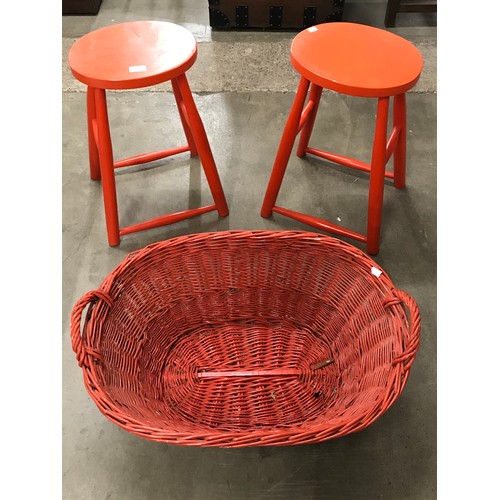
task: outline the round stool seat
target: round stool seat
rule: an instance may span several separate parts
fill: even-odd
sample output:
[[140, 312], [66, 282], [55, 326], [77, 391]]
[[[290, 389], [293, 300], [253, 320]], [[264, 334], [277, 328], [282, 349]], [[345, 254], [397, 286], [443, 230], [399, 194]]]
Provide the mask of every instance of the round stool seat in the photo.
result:
[[364, 97], [386, 97], [401, 94], [412, 88], [417, 82], [423, 67], [423, 59], [417, 48], [406, 40], [388, 31], [360, 24], [336, 22], [317, 25], [302, 31], [294, 39], [291, 46], [291, 61], [295, 69], [308, 80], [324, 88], [350, 95]]
[[75, 42], [68, 55], [69, 65], [74, 76], [83, 83], [92, 87], [112, 90], [137, 88], [155, 85], [175, 78], [186, 72], [196, 62], [197, 52], [196, 39], [190, 31], [176, 24], [157, 21], [135, 21], [108, 26], [89, 33]]

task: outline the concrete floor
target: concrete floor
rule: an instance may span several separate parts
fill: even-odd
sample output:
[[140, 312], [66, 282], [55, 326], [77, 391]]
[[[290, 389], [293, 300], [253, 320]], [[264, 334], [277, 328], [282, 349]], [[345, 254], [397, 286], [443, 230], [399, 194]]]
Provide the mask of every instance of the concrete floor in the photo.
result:
[[[413, 41], [423, 52], [426, 65], [419, 85], [408, 95], [408, 165], [407, 190], [399, 191], [386, 182], [381, 251], [374, 259], [386, 270], [396, 285], [416, 298], [422, 317], [421, 346], [404, 393], [388, 412], [360, 433], [315, 445], [227, 450], [171, 446], [150, 442], [126, 432], [105, 419], [88, 396], [69, 340], [69, 318], [74, 302], [87, 291], [95, 288], [130, 252], [157, 241], [194, 232], [233, 229], [311, 229], [279, 215], [266, 220], [258, 215], [279, 140], [298, 80], [288, 63], [288, 46], [295, 33], [212, 32], [208, 24], [207, 0], [189, 1], [104, 0], [97, 16], [63, 16], [62, 148], [63, 162], [63, 295], [62, 314], [63, 418], [63, 498], [68, 500], [245, 499], [436, 499], [436, 15], [401, 14], [393, 31]], [[73, 79], [66, 65], [67, 50], [76, 38], [103, 25], [134, 19], [160, 19], [184, 24], [199, 40], [200, 56], [194, 68], [188, 73], [228, 199], [231, 215], [220, 220], [214, 213], [166, 227], [126, 236], [118, 248], [107, 246], [100, 183], [90, 181], [88, 173], [84, 87]], [[210, 201], [209, 193], [198, 162], [184, 155], [116, 173], [121, 222], [124, 225]], [[293, 156], [278, 200], [285, 206], [334, 220], [338, 217], [345, 226], [363, 232], [366, 220], [367, 176], [311, 158], [301, 160]], [[167, 86], [137, 91], [109, 93], [109, 109], [116, 158], [184, 143], [173, 96]], [[366, 160], [370, 158], [375, 102], [325, 92], [311, 144]], [[385, 2], [346, 1], [344, 20], [382, 27]]]

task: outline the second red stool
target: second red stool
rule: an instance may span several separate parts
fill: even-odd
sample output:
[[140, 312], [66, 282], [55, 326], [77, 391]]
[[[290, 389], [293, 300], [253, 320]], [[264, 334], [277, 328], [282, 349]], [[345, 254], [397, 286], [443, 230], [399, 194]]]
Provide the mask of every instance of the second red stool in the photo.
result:
[[[282, 136], [261, 211], [262, 217], [268, 217], [274, 212], [288, 217], [322, 230], [364, 242], [368, 253], [376, 254], [379, 250], [384, 184], [384, 177], [394, 179], [394, 185], [400, 189], [405, 188], [406, 164], [406, 102], [405, 93], [415, 85], [421, 73], [423, 62], [420, 52], [408, 41], [392, 33], [377, 28], [351, 23], [325, 23], [304, 30], [294, 38], [291, 48], [291, 63], [301, 76], [299, 87]], [[321, 219], [275, 205], [296, 137], [301, 134], [297, 151], [297, 156], [302, 157], [307, 153], [326, 159], [341, 165], [370, 173], [368, 208], [367, 233], [361, 234]], [[370, 164], [355, 159], [309, 147], [310, 140], [323, 88], [354, 96], [378, 99], [378, 106], [372, 156]], [[393, 97], [393, 128], [387, 138], [389, 99]], [[394, 154], [394, 171], [385, 171], [386, 165]]]
[[[214, 210], [221, 216], [228, 215], [228, 208], [218, 173], [204, 127], [196, 107], [185, 73], [197, 59], [197, 43], [193, 35], [185, 28], [168, 22], [148, 21], [135, 21], [104, 27], [82, 37], [73, 45], [69, 53], [69, 65], [74, 76], [81, 82], [87, 85], [87, 105], [88, 141], [91, 179], [102, 179], [102, 184], [108, 241], [111, 246], [120, 244], [120, 236], [173, 223]], [[114, 169], [149, 162], [188, 151], [194, 156], [199, 155], [215, 204], [162, 216], [126, 227], [119, 227], [119, 221]], [[106, 90], [136, 89], [167, 82], [171, 83], [181, 120], [188, 144], [177, 148], [142, 154], [118, 161], [114, 161], [106, 100]]]

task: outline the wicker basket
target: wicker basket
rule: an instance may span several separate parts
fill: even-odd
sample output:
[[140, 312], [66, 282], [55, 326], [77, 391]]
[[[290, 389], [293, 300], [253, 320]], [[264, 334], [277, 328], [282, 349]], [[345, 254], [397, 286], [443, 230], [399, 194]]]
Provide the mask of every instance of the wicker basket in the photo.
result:
[[395, 287], [387, 275], [362, 251], [333, 237], [308, 232], [231, 231], [191, 235], [153, 244], [129, 255], [102, 283], [99, 288], [84, 295], [74, 306], [71, 319], [72, 342], [88, 393], [104, 415], [114, 423], [132, 433], [151, 440], [184, 445], [230, 447], [305, 444], [339, 437], [365, 428], [389, 408], [403, 390], [419, 345], [420, 315], [412, 298]]

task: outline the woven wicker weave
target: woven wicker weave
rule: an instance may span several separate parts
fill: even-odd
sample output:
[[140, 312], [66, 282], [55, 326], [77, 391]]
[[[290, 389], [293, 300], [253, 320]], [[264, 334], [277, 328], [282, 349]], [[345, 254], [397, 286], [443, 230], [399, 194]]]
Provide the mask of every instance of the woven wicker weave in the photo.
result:
[[375, 262], [355, 247], [331, 237], [308, 232], [234, 231], [191, 235], [153, 244], [128, 256], [95, 290], [86, 294], [75, 304], [71, 319], [71, 338], [88, 392], [102, 413], [117, 425], [146, 439], [184, 445], [231, 447], [302, 444], [322, 441], [362, 430], [387, 410], [402, 392], [418, 348], [420, 329], [419, 310], [411, 297], [397, 289]]

